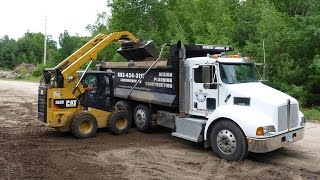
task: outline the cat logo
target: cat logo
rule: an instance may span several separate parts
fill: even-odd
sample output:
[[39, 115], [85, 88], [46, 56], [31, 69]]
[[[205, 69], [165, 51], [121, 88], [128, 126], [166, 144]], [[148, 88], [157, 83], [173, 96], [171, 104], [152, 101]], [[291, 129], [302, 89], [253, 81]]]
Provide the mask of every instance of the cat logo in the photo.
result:
[[76, 99], [55, 99], [54, 102], [53, 107], [56, 109], [74, 108], [77, 108], [78, 104], [78, 100]]
[[69, 108], [77, 107], [77, 100], [66, 100], [66, 107]]

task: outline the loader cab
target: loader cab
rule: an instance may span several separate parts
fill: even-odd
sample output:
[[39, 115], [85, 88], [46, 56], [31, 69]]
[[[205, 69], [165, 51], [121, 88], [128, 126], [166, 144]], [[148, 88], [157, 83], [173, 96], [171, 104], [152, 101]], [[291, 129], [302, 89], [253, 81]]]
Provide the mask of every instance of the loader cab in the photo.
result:
[[[98, 71], [88, 71], [84, 76], [81, 81], [81, 83], [85, 89], [85, 93], [80, 97], [80, 104], [85, 107], [90, 107], [106, 111], [110, 111], [113, 109], [114, 103], [113, 77], [113, 73], [109, 73]], [[80, 75], [84, 74], [80, 70], [79, 75]]]

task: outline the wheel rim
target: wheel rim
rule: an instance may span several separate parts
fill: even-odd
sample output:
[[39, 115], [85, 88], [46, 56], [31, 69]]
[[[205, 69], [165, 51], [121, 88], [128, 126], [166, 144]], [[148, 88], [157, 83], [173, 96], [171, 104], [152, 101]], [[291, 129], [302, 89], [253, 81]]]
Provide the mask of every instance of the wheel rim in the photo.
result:
[[217, 141], [217, 146], [219, 147], [220, 151], [224, 153], [225, 154], [230, 154], [234, 153], [234, 152], [236, 148], [236, 140], [234, 135], [231, 131], [227, 130], [221, 130], [217, 135], [216, 139]]
[[119, 118], [116, 122], [116, 124], [115, 124], [117, 128], [117, 129], [121, 129], [121, 130], [126, 128], [128, 123], [128, 121], [124, 118]]
[[140, 109], [138, 109], [136, 113], [136, 124], [141, 127], [142, 126], [144, 125], [146, 120], [146, 116], [144, 111]]
[[79, 128], [81, 133], [86, 134], [90, 133], [92, 131], [93, 127], [93, 125], [90, 120], [85, 120], [81, 122]]

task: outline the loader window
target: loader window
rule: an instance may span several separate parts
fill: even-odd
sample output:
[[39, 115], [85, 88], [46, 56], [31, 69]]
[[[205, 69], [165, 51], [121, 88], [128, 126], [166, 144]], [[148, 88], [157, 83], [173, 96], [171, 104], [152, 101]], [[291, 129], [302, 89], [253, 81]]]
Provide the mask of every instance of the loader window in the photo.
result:
[[84, 87], [85, 88], [89, 88], [87, 89], [93, 88], [93, 89], [97, 87], [97, 77], [94, 75], [89, 75], [85, 77], [82, 83]]
[[86, 91], [83, 95], [80, 100], [81, 105], [86, 107], [90, 107], [102, 110], [111, 110], [112, 108], [111, 102], [112, 104], [110, 93], [109, 81], [108, 77], [104, 74], [98, 73], [91, 73], [93, 74], [88, 74], [83, 78], [82, 83]]

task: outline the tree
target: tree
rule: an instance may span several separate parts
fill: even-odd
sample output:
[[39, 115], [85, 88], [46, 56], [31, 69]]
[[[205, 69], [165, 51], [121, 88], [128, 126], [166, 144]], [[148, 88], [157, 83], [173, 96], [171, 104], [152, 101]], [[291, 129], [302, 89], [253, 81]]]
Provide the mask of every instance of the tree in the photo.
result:
[[12, 68], [15, 66], [16, 62], [16, 53], [15, 55], [16, 49], [16, 42], [14, 39], [10, 39], [7, 35], [0, 39], [0, 67], [11, 68]]
[[[317, 3], [313, 0], [303, 1], [299, 0], [287, 1], [265, 0], [248, 0], [244, 1], [232, 0], [178, 0], [159, 1], [137, 0], [109, 0], [108, 4], [112, 12], [112, 16], [108, 17], [104, 15], [100, 16], [99, 22], [106, 22], [102, 25], [97, 24], [94, 29], [98, 30], [100, 25], [105, 32], [110, 32], [122, 30], [128, 30], [132, 32], [142, 39], [153, 39], [159, 45], [168, 41], [175, 42], [179, 39], [186, 43], [204, 43], [211, 44], [232, 45], [241, 50], [244, 55], [248, 55], [257, 62], [262, 62], [264, 57], [262, 46], [263, 42], [265, 42], [266, 57], [269, 68], [270, 85], [282, 90], [286, 91], [302, 100], [306, 98], [306, 93], [311, 92], [314, 88], [316, 83], [315, 78], [310, 75], [315, 73], [307, 68], [310, 66], [315, 67], [313, 59], [317, 59], [315, 50], [320, 49], [317, 44], [318, 40], [317, 19], [313, 14], [319, 14]], [[113, 50], [108, 52], [110, 58], [118, 56], [113, 55], [115, 51]], [[308, 82], [306, 84], [307, 79], [313, 79]], [[306, 18], [303, 16], [311, 16]]]
[[85, 44], [90, 38], [90, 37], [71, 36], [67, 30], [65, 30], [63, 34], [62, 32], [59, 37], [59, 44], [60, 48], [58, 50], [58, 56], [57, 58], [54, 62], [54, 64], [57, 64], [63, 60], [68, 57], [77, 50]]

